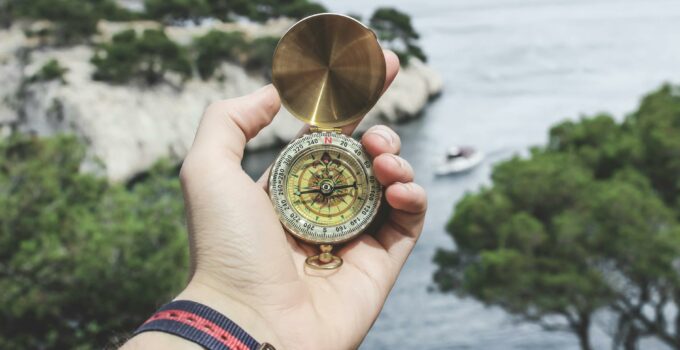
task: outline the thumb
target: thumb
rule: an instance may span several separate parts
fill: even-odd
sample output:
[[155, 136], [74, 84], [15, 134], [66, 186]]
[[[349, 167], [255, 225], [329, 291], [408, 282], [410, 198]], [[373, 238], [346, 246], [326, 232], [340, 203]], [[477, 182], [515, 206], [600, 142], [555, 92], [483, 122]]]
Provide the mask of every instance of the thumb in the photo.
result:
[[196, 134], [190, 153], [206, 160], [222, 160], [226, 157], [240, 164], [246, 142], [258, 134], [260, 130], [270, 123], [280, 108], [280, 98], [275, 88], [269, 84], [250, 94], [241, 97], [223, 100], [212, 103], [205, 111]]

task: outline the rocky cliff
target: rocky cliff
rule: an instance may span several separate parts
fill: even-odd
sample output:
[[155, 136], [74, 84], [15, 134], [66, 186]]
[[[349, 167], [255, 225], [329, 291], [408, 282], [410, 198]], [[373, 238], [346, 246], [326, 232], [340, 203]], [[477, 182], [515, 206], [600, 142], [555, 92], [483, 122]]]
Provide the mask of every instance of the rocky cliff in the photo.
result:
[[[203, 110], [211, 101], [242, 95], [254, 90], [267, 82], [262, 76], [250, 74], [238, 65], [224, 64], [219, 68], [225, 79], [208, 81], [193, 78], [181, 85], [163, 84], [151, 88], [131, 85], [115, 85], [91, 80], [93, 68], [90, 62], [94, 50], [88, 46], [57, 48], [42, 46], [34, 39], [28, 38], [19, 26], [0, 31], [0, 127], [4, 136], [14, 132], [27, 132], [39, 135], [49, 135], [57, 133], [74, 133], [86, 142], [92, 155], [103, 162], [107, 176], [113, 180], [124, 180], [147, 168], [161, 157], [181, 159], [191, 145], [194, 133]], [[397, 122], [417, 116], [432, 97], [440, 92], [442, 83], [438, 75], [421, 62], [414, 59], [408, 67], [402, 69], [392, 86], [366, 118], [360, 129], [382, 122]], [[278, 20], [263, 25], [214, 23], [209, 26], [195, 27], [171, 27], [166, 29], [169, 36], [179, 43], [188, 44], [194, 36], [200, 35], [212, 28], [241, 31], [253, 37], [264, 35], [281, 35], [290, 25], [290, 21]], [[283, 108], [275, 121], [248, 144], [249, 151], [281, 144], [295, 136], [302, 125]], [[65, 69], [64, 81], [30, 82], [30, 78], [50, 59], [57, 59]], [[128, 24], [100, 23], [101, 40], [105, 40], [117, 31], [131, 26], [138, 29], [155, 26], [151, 21]]]

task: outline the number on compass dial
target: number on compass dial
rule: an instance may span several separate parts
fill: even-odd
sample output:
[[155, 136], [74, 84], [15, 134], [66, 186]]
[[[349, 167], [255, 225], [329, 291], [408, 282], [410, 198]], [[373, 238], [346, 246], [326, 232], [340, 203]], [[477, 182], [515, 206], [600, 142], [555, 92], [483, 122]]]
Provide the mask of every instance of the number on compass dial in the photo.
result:
[[293, 209], [302, 217], [319, 225], [326, 226], [340, 225], [358, 215], [366, 200], [366, 177], [361, 166], [354, 157], [349, 156], [340, 150], [335, 150], [331, 148], [321, 148], [312, 150], [301, 155], [292, 166], [287, 181], [287, 196], [292, 204]]

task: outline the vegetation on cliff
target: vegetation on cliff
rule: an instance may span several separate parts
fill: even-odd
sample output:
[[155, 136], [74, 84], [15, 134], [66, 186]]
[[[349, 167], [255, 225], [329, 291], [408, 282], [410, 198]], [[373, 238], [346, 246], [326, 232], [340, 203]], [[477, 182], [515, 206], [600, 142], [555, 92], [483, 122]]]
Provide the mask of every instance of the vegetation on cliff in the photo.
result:
[[328, 12], [324, 6], [307, 0], [288, 0], [282, 1], [262, 0], [145, 0], [145, 12], [147, 17], [169, 23], [175, 23], [189, 20], [196, 22], [206, 18], [214, 18], [224, 21], [231, 21], [240, 16], [259, 22], [264, 22], [272, 18], [284, 17], [293, 18], [300, 18], [317, 13]]
[[492, 175], [493, 185], [468, 196], [459, 202], [447, 229], [458, 246], [454, 251], [440, 250], [434, 259], [439, 268], [434, 277], [440, 289], [474, 297], [489, 305], [497, 305], [525, 320], [538, 323], [547, 329], [571, 331], [578, 336], [582, 349], [592, 349], [589, 336], [595, 313], [604, 309], [616, 317], [614, 340], [616, 347], [636, 350], [640, 337], [654, 337], [674, 348], [680, 347], [680, 276], [677, 265], [680, 247], [680, 89], [670, 86], [666, 86], [645, 97], [638, 110], [619, 124], [606, 114], [562, 123], [552, 128], [548, 146], [533, 149], [529, 158], [515, 157], [496, 166]]
[[44, 139], [16, 135], [0, 141], [0, 276], [0, 349], [96, 349], [125, 335], [137, 326], [161, 303], [172, 297], [187, 279], [188, 252], [180, 187], [175, 168], [161, 162], [142, 180], [128, 185], [108, 183], [107, 179], [79, 172], [86, 148], [74, 138], [61, 136]]
[[110, 43], [100, 45], [91, 61], [96, 69], [93, 75], [94, 80], [109, 81], [115, 83], [126, 83], [136, 79], [140, 79], [147, 84], [152, 85], [162, 81], [168, 72], [177, 73], [183, 80], [189, 78], [192, 73], [192, 66], [186, 50], [169, 39], [162, 30], [146, 30], [139, 36], [131, 29], [116, 34]]
[[7, 17], [5, 25], [9, 24], [12, 19], [24, 19], [47, 20], [54, 24], [50, 34], [54, 37], [57, 44], [72, 44], [86, 40], [97, 31], [97, 24], [101, 19], [116, 20], [130, 20], [136, 18], [135, 14], [119, 7], [114, 0], [7, 0], [6, 9]]
[[387, 48], [391, 49], [399, 56], [400, 60], [403, 64], [407, 65], [411, 57], [417, 58], [426, 63], [427, 58], [424, 52], [417, 43], [420, 36], [412, 25], [410, 16], [394, 8], [383, 7], [376, 10], [370, 19], [370, 25], [376, 32], [381, 41], [386, 43]]

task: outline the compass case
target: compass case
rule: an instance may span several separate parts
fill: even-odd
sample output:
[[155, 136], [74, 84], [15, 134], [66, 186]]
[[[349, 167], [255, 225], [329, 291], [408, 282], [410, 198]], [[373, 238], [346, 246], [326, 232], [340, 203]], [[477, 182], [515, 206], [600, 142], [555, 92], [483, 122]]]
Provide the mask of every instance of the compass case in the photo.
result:
[[280, 95], [283, 105], [297, 118], [308, 124], [322, 128], [334, 128], [350, 124], [360, 119], [374, 106], [381, 94], [385, 83], [386, 70], [384, 55], [374, 32], [353, 18], [337, 14], [318, 14], [304, 19], [294, 25], [281, 39], [275, 51], [273, 59], [272, 76], [273, 83]]

